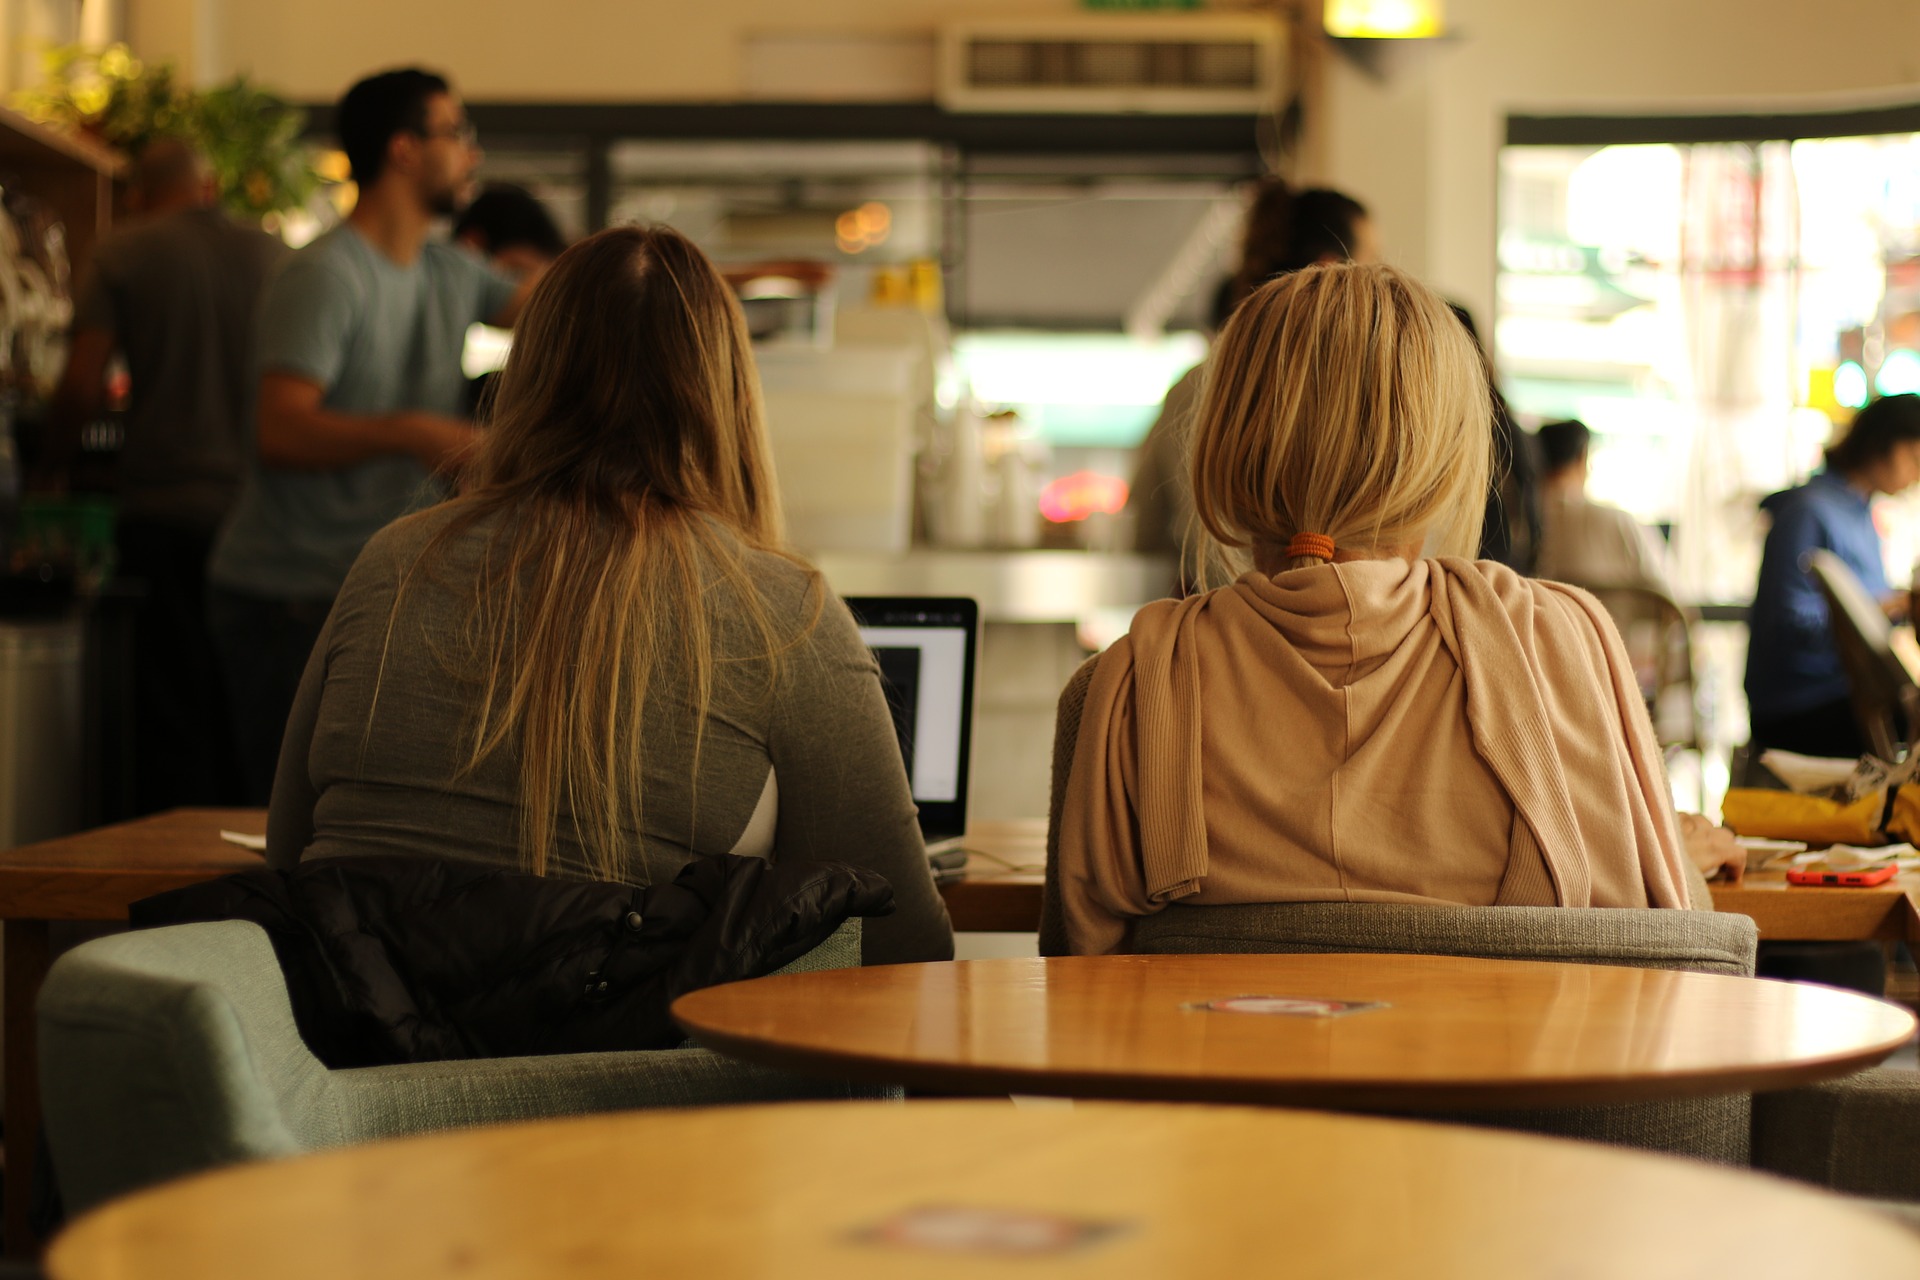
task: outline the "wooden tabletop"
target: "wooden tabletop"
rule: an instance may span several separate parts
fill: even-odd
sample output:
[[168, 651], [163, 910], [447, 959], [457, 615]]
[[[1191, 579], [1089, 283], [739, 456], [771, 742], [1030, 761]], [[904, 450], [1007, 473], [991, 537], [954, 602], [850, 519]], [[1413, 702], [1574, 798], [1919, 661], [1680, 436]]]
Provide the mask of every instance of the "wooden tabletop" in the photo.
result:
[[1790, 886], [1783, 870], [1749, 873], [1737, 884], [1713, 883], [1710, 887], [1717, 911], [1745, 914], [1755, 921], [1762, 940], [1844, 941], [1863, 940], [1920, 942], [1920, 872], [1903, 872], [1882, 886], [1856, 887]]
[[965, 932], [1035, 932], [1039, 919], [1045, 857], [1047, 826], [1045, 818], [978, 823], [962, 843], [969, 855], [964, 878], [939, 885], [955, 930]]
[[[124, 920], [129, 903], [160, 892], [261, 865], [260, 855], [219, 839], [222, 828], [259, 835], [266, 830], [264, 809], [180, 809], [0, 852], [0, 919]], [[1716, 908], [1753, 916], [1765, 939], [1843, 940], [1869, 938], [1920, 942], [1920, 874], [1905, 874], [1883, 887], [1838, 889], [1789, 887], [1780, 872], [1750, 875], [1741, 886], [1713, 886]], [[940, 886], [956, 930], [1034, 932], [1040, 913], [1046, 828], [1044, 819], [979, 823], [963, 842], [972, 854], [965, 879]]]
[[0, 919], [124, 920], [128, 905], [150, 895], [263, 865], [261, 855], [219, 838], [222, 828], [254, 834], [265, 833], [266, 813], [258, 809], [180, 809], [0, 852]]
[[[201, 808], [176, 810], [0, 852], [0, 919], [124, 920], [129, 904], [150, 895], [262, 865], [261, 855], [220, 839], [221, 829], [262, 835], [266, 827], [265, 809]], [[1038, 920], [1046, 825], [1044, 819], [985, 824], [966, 840], [973, 855], [966, 880], [941, 886], [957, 929], [1033, 932]]]
[[[1747, 915], [1754, 920], [1762, 940], [1844, 941], [1865, 940], [1920, 942], [1920, 873], [1906, 873], [1880, 887], [1834, 888], [1788, 885], [1781, 870], [1749, 874], [1740, 884], [1713, 883], [1711, 890], [1716, 910]], [[1042, 896], [1046, 830], [1044, 819], [980, 823], [967, 837], [964, 845], [973, 853], [963, 878], [940, 886], [955, 930], [1033, 932], [1039, 920]]]
[[822, 1104], [643, 1112], [471, 1130], [235, 1168], [133, 1195], [82, 1218], [54, 1242], [46, 1261], [52, 1280], [192, 1277], [196, 1280], [453, 1280], [727, 1277], [1125, 1277], [1286, 1275], [1304, 1280], [1499, 1280], [1521, 1277], [1639, 1280], [1651, 1276], [1729, 1276], [1741, 1279], [1920, 1275], [1920, 1236], [1840, 1197], [1760, 1175], [1598, 1146], [1438, 1125], [1284, 1111], [1104, 1104], [1038, 1110], [985, 1101], [906, 1104]]
[[[695, 991], [674, 1003], [674, 1017], [698, 1042], [733, 1056], [816, 1074], [906, 1084], [935, 1091], [1298, 1104], [1368, 1111], [1590, 1105], [1773, 1089], [1844, 1075], [1878, 1062], [1914, 1033], [1915, 1015], [1898, 1006], [1832, 988], [1665, 970], [1400, 955], [1162, 955], [979, 960], [782, 975]], [[1385, 1006], [1327, 1017], [1220, 1011], [1199, 1006], [1244, 996], [1381, 1003]]]

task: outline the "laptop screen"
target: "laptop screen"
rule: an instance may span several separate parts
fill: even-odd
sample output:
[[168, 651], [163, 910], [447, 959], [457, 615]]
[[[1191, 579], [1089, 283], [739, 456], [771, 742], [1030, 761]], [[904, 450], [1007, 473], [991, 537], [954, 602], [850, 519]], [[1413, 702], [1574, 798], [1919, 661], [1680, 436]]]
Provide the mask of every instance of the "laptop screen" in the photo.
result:
[[877, 661], [924, 837], [929, 843], [961, 836], [965, 830], [978, 608], [972, 599], [847, 597], [846, 601]]

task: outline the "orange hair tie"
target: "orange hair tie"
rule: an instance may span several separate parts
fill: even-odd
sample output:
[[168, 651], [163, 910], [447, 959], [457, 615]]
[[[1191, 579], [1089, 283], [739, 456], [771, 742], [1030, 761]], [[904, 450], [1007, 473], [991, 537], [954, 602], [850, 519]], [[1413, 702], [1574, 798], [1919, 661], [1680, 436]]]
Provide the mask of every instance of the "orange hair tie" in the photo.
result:
[[1296, 533], [1287, 546], [1286, 553], [1287, 558], [1310, 557], [1331, 562], [1335, 554], [1335, 543], [1331, 537], [1323, 533]]

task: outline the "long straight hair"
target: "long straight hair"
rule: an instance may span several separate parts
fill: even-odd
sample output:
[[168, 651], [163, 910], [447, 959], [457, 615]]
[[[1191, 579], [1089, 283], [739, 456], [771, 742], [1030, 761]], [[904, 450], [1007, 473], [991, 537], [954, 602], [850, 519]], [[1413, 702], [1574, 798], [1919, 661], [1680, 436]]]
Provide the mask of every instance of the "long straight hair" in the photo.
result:
[[[1283, 548], [1296, 533], [1325, 533], [1342, 549], [1374, 550], [1416, 543], [1432, 534], [1439, 554], [1471, 556], [1478, 544], [1491, 457], [1491, 413], [1486, 369], [1466, 332], [1434, 292], [1393, 267], [1330, 263], [1285, 275], [1260, 287], [1236, 311], [1212, 350], [1204, 399], [1195, 421], [1190, 461], [1196, 516], [1220, 547], [1237, 549], [1263, 543]], [[1304, 556], [1288, 563], [1294, 569], [1319, 562]]]
[[716, 623], [745, 626], [767, 660], [759, 668], [771, 688], [781, 653], [807, 633], [825, 602], [816, 573], [801, 620], [774, 618], [748, 572], [749, 552], [786, 553], [750, 343], [739, 304], [709, 260], [687, 239], [669, 228], [625, 226], [584, 239], [559, 257], [530, 298], [496, 394], [490, 428], [467, 473], [457, 515], [425, 549], [407, 579], [437, 559], [458, 535], [493, 516], [464, 634], [447, 657], [482, 695], [465, 743], [467, 770], [504, 751], [517, 760], [522, 864], [538, 875], [549, 868], [564, 808], [592, 875], [616, 881], [641, 828], [643, 743], [641, 711], [666, 670], [675, 676], [674, 695], [691, 707], [694, 773], [714, 688]]

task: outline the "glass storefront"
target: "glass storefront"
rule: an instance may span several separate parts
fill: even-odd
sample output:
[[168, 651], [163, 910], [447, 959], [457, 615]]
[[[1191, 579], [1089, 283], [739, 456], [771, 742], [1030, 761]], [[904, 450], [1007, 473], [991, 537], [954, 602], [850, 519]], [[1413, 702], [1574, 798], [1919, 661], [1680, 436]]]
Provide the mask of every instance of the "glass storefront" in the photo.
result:
[[[1920, 133], [1792, 140], [1596, 146], [1509, 146], [1502, 152], [1496, 354], [1507, 395], [1528, 425], [1577, 417], [1595, 431], [1591, 492], [1671, 532], [1681, 589], [1697, 600], [1743, 601], [1751, 595], [1763, 529], [1755, 504], [1767, 493], [1799, 482], [1820, 464], [1821, 449], [1869, 394], [1920, 389]], [[1920, 500], [1910, 496], [1878, 503], [1890, 581], [1905, 582], [1920, 548]]]

